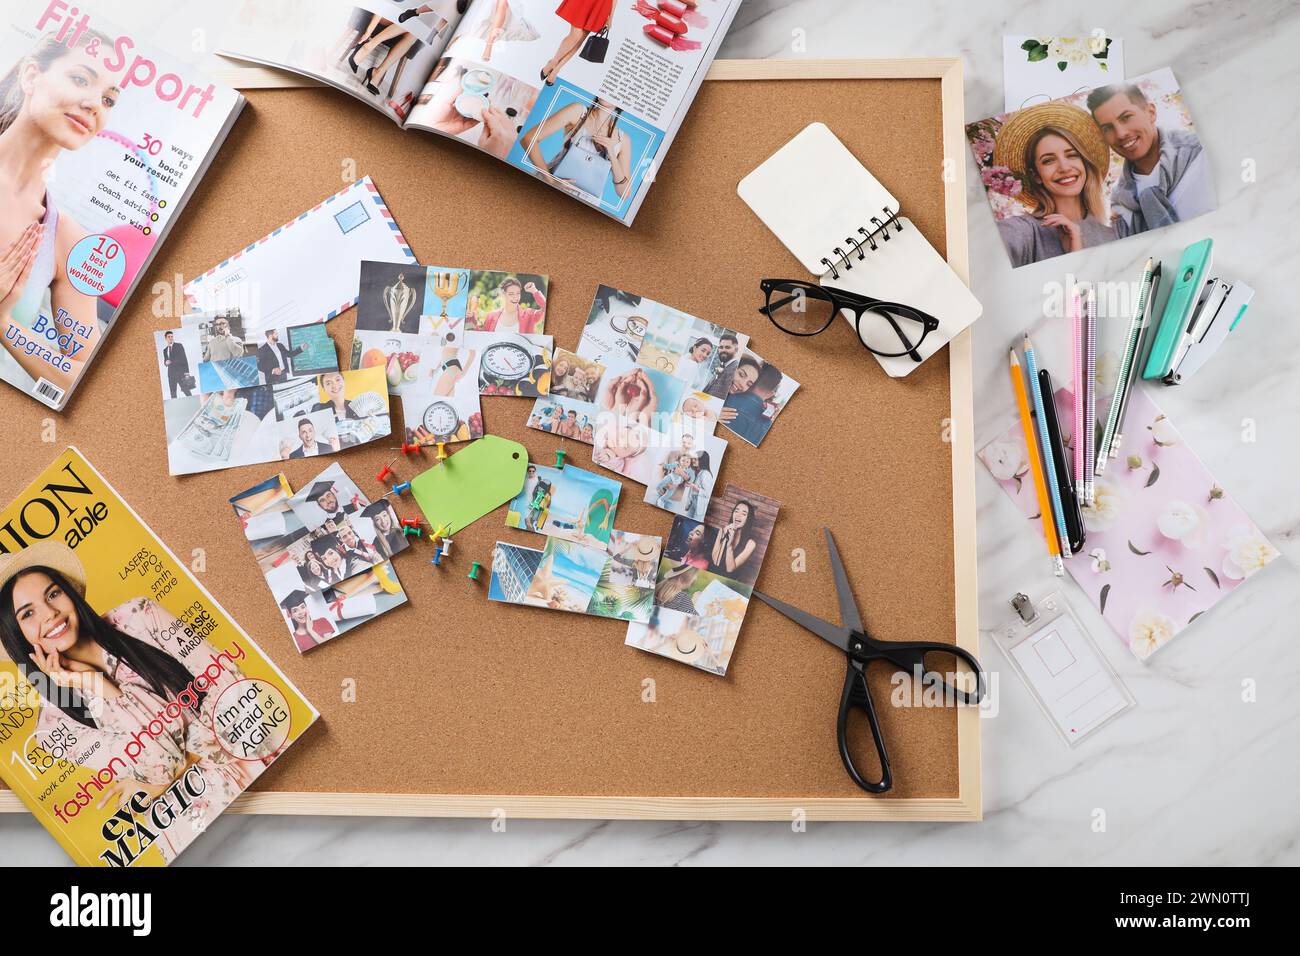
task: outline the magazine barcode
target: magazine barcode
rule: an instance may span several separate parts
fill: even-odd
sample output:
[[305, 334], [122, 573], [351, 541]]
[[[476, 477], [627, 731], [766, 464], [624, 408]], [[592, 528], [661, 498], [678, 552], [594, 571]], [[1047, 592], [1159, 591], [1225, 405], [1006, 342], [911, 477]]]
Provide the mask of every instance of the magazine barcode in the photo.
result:
[[33, 390], [33, 394], [50, 404], [57, 406], [62, 400], [64, 396], [64, 390], [43, 378], [39, 378], [35, 384]]
[[842, 246], [835, 246], [829, 256], [823, 257], [819, 260], [828, 267], [833, 280], [839, 278], [838, 266], [843, 266], [846, 271], [853, 268], [852, 259], [864, 260], [867, 252], [862, 248], [864, 243], [873, 251], [878, 248], [877, 238], [884, 243], [890, 240], [889, 226], [893, 224], [895, 232], [903, 231], [903, 225], [898, 220], [897, 212], [886, 207], [882, 207], [884, 218], [872, 217], [870, 221], [871, 228], [859, 227], [857, 232], [863, 239], [852, 236], [845, 237], [844, 242], [852, 247], [847, 253]]

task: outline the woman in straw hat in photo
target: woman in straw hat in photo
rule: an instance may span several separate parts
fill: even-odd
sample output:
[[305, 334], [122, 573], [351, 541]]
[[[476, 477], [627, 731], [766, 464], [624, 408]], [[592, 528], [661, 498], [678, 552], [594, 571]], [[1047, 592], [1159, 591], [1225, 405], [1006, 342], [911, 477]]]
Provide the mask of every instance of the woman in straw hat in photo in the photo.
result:
[[[161, 831], [156, 844], [169, 862], [204, 828], [213, 807], [219, 813], [262, 772], [263, 762], [237, 760], [224, 750], [212, 728], [212, 711], [223, 690], [244, 676], [226, 660], [222, 674], [200, 692], [191, 690], [192, 703], [185, 707], [183, 694], [195, 676], [211, 664], [217, 652], [211, 644], [190, 634], [171, 613], [147, 597], [132, 598], [101, 616], [86, 600], [86, 574], [76, 554], [59, 541], [43, 541], [0, 560], [0, 640], [4, 653], [41, 695], [34, 739], [43, 749], [66, 748], [65, 759], [96, 772], [112, 768], [119, 775], [100, 790], [88, 785], [96, 809], [115, 812], [141, 790], [154, 800], [196, 765], [205, 780], [204, 793], [183, 812], [188, 825]], [[165, 720], [161, 734], [148, 730], [175, 700], [180, 716]], [[125, 760], [126, 747], [133, 744], [143, 748], [132, 761]]]
[[1107, 242], [1119, 237], [1111, 223], [1103, 188], [1111, 154], [1088, 112], [1065, 103], [1049, 102], [1022, 109], [1006, 119], [997, 135], [993, 155], [993, 165], [1008, 168], [1023, 185], [1017, 197], [1029, 212], [999, 220], [998, 227], [1014, 268]]

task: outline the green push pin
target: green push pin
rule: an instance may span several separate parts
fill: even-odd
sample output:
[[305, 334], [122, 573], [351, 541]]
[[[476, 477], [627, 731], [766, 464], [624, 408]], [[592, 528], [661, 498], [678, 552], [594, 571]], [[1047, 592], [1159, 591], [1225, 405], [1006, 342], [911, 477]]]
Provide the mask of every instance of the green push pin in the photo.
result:
[[481, 565], [479, 561], [473, 561], [467, 576], [470, 580], [478, 581]]
[[558, 469], [563, 469], [566, 456], [566, 452], [562, 449], [556, 450], [556, 462], [555, 467]]

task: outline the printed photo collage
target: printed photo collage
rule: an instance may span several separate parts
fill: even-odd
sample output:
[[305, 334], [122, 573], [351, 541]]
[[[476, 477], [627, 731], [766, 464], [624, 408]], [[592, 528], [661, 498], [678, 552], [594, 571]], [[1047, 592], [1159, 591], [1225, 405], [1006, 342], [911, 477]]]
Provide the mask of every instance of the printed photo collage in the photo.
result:
[[409, 545], [390, 499], [370, 500], [336, 462], [295, 494], [281, 473], [229, 499], [297, 650], [302, 654], [407, 601], [390, 560]]
[[681, 516], [675, 517], [659, 566], [649, 618], [629, 623], [625, 644], [723, 676], [730, 662], [780, 507], [776, 500], [728, 484], [722, 494], [711, 499], [702, 522]]
[[528, 427], [593, 445], [593, 462], [646, 486], [643, 500], [664, 510], [702, 521], [728, 444], [715, 433], [718, 423], [757, 446], [799, 384], [748, 349], [749, 337], [633, 293], [602, 285], [598, 288], [576, 352], [556, 348], [552, 362], [549, 394], [537, 400], [529, 417]]
[[248, 330], [239, 310], [186, 314], [178, 328], [154, 332], [170, 473], [181, 475], [252, 464], [330, 454], [391, 434], [390, 404], [381, 369], [340, 370], [334, 344], [323, 321], [286, 325], [264, 325]]
[[545, 275], [370, 261], [361, 262], [356, 324], [349, 365], [355, 370], [381, 370], [389, 394], [401, 397], [407, 441], [426, 444], [471, 441], [485, 434], [479, 395], [539, 396], [549, 390], [552, 339], [544, 334], [548, 281]]

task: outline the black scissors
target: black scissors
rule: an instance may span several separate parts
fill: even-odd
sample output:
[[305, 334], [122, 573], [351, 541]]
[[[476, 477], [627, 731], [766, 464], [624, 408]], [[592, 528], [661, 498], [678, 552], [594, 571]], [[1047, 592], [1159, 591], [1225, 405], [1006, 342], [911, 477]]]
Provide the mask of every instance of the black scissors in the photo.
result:
[[[803, 627], [842, 650], [847, 656], [846, 674], [838, 715], [837, 735], [840, 754], [848, 774], [859, 787], [871, 793], [885, 793], [893, 787], [890, 764], [867, 681], [867, 669], [872, 662], [882, 660], [901, 670], [912, 673], [914, 679], [942, 682], [945, 692], [961, 703], [978, 703], [984, 695], [985, 683], [979, 663], [970, 653], [955, 645], [933, 642], [884, 642], [870, 637], [864, 627], [830, 530], [825, 529], [842, 622], [836, 626], [756, 590], [753, 595]], [[880, 779], [875, 782], [867, 780], [856, 766], [849, 749], [847, 729], [850, 712], [856, 709], [865, 712], [880, 763]], [[954, 655], [958, 664], [968, 665], [976, 679], [976, 691], [972, 694], [952, 686], [939, 671], [926, 665], [926, 656]]]

